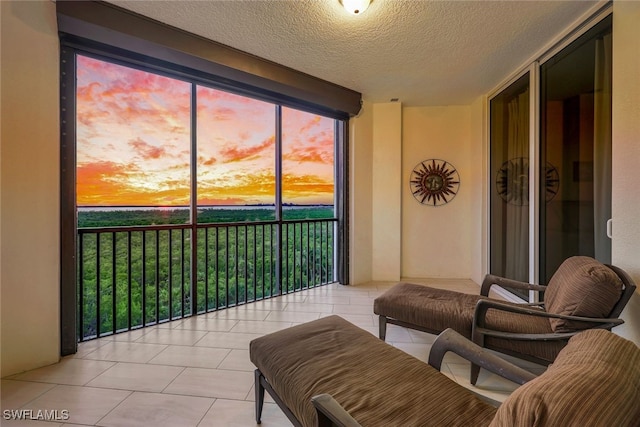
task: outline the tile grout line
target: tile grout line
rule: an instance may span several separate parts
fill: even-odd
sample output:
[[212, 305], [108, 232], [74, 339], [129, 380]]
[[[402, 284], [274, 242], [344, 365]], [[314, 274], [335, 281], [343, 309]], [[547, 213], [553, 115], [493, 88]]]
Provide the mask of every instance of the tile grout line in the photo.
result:
[[[333, 313], [337, 306], [353, 305], [364, 306], [368, 304], [351, 304], [353, 298], [360, 298], [360, 303], [367, 298], [373, 301], [373, 296], [389, 288], [378, 288], [364, 287], [360, 290], [355, 288], [343, 293], [338, 288], [326, 287], [326, 292], [305, 295], [300, 300], [288, 301], [281, 301], [285, 298], [276, 297], [270, 300], [274, 303], [269, 306], [280, 308], [264, 310], [264, 306], [254, 309], [246, 307], [247, 311], [266, 312], [264, 319], [258, 320], [250, 315], [239, 312], [238, 319], [208, 319], [205, 314], [199, 318], [205, 321], [210, 320], [227, 322], [234, 325], [228, 330], [220, 331], [203, 330], [204, 334], [190, 344], [159, 343], [140, 342], [141, 339], [156, 330], [164, 329], [172, 331], [189, 332], [201, 331], [196, 327], [190, 327], [183, 329], [174, 329], [185, 322], [182, 318], [174, 327], [166, 328], [151, 328], [134, 340], [116, 340], [112, 336], [100, 338], [103, 342], [96, 348], [83, 355], [73, 359], [80, 361], [110, 362], [110, 366], [80, 385], [71, 384], [67, 386], [126, 391], [128, 395], [99, 420], [95, 425], [99, 424], [107, 416], [135, 393], [157, 393], [153, 392], [101, 387], [91, 387], [86, 385], [118, 364], [142, 364], [153, 366], [177, 367], [181, 368], [175, 376], [158, 394], [184, 396], [213, 399], [208, 409], [198, 423], [202, 422], [217, 400], [225, 400], [245, 402], [251, 402], [252, 388], [247, 393], [243, 399], [227, 397], [214, 397], [190, 394], [178, 394], [165, 392], [182, 374], [191, 368], [204, 369], [208, 371], [245, 372], [250, 371], [239, 369], [219, 369], [236, 349], [246, 351], [246, 348], [211, 347], [198, 344], [211, 333], [217, 334], [254, 335], [258, 336], [266, 334], [252, 330], [251, 325], [261, 323], [275, 324], [280, 323], [296, 324], [300, 322], [284, 322], [279, 319], [266, 319], [273, 313], [297, 313], [309, 315], [313, 314], [322, 317], [326, 315], [335, 314], [345, 317], [354, 316], [356, 320], [360, 319], [364, 322], [366, 315], [371, 319], [371, 325], [365, 327], [373, 329], [377, 327], [373, 315], [357, 313]], [[158, 357], [168, 351], [169, 347], [180, 348], [207, 348], [226, 351], [219, 360], [215, 367], [194, 367], [182, 365], [166, 365], [162, 363], [151, 363]], [[90, 355], [96, 357], [99, 349], [110, 342], [115, 347], [120, 347], [127, 343], [158, 345], [164, 346], [161, 350], [146, 360], [141, 362], [126, 360], [110, 360], [98, 358], [85, 358]], [[404, 336], [395, 337], [401, 341], [392, 340], [388, 344], [395, 345], [409, 344], [415, 346], [428, 348], [431, 344], [423, 342], [426, 338], [409, 333], [408, 342], [404, 342]], [[7, 380], [15, 382], [47, 384], [52, 386], [29, 400], [25, 405], [29, 404], [43, 395], [66, 384], [37, 381], [13, 379], [7, 378]], [[331, 313], [302, 310], [287, 310], [295, 307], [295, 305], [320, 304], [331, 306]], [[331, 298], [346, 298], [347, 304], [337, 304], [333, 302], [309, 302], [313, 296]], [[457, 382], [459, 380], [453, 372], [450, 363], [445, 362], [447, 372], [451, 374], [450, 378]], [[237, 325], [243, 325], [245, 329], [240, 331], [232, 332]], [[242, 338], [235, 338], [242, 341]], [[214, 339], [214, 343], [219, 342]]]
[[200, 419], [196, 424], [196, 427], [200, 426], [205, 418], [209, 413], [212, 410], [213, 406], [218, 399], [216, 398], [212, 398], [212, 401], [208, 408], [204, 413]]
[[[50, 384], [53, 386], [42, 392], [35, 397], [28, 401], [22, 405], [17, 409], [24, 409], [27, 405], [41, 397], [48, 392], [53, 390], [54, 389], [60, 385], [56, 383], [46, 383], [34, 381], [11, 380], [10, 380], [11, 381], [25, 382], [29, 383], [46, 384]], [[2, 409], [6, 409], [8, 408], [4, 408]]]
[[133, 395], [136, 391], [128, 390], [130, 393], [126, 396], [116, 405], [112, 408], [103, 416], [96, 421], [93, 425], [95, 426], [99, 426], [101, 421], [117, 408], [125, 402], [129, 397]]

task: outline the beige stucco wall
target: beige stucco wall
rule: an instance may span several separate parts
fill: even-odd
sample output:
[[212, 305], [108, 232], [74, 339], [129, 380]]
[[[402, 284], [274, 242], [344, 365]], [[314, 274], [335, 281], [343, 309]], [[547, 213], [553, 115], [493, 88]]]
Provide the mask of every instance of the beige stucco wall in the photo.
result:
[[[471, 110], [469, 106], [447, 106], [445, 107], [412, 107], [403, 109], [402, 134], [402, 155], [403, 161], [402, 186], [402, 276], [408, 278], [436, 277], [459, 278], [471, 278], [471, 220], [473, 214], [471, 208], [472, 193], [481, 191], [482, 185], [481, 176], [474, 177], [471, 169], [472, 163], [471, 151], [472, 143], [470, 118]], [[412, 170], [421, 162], [428, 159], [438, 159], [446, 161], [455, 167], [460, 177], [459, 193], [446, 204], [438, 206], [430, 206], [421, 204], [413, 197], [409, 183]]]
[[350, 146], [349, 160], [350, 164], [349, 194], [350, 202], [350, 209], [349, 216], [351, 233], [350, 238], [350, 283], [355, 284], [368, 282], [372, 280], [372, 183], [373, 157], [372, 143], [373, 121], [373, 105], [365, 101], [359, 116], [350, 120], [349, 142]]
[[60, 329], [59, 321], [59, 117], [58, 42], [54, 3], [50, 1], [28, 2], [3, 2], [1, 6], [1, 121], [1, 236], [1, 292], [2, 296], [1, 327], [1, 376], [57, 362], [59, 358]]
[[[615, 1], [613, 7], [613, 115], [612, 119], [613, 163], [612, 212], [613, 224], [612, 255], [613, 263], [623, 268], [640, 284], [640, 188], [638, 184], [640, 180], [640, 104], [640, 8], [639, 1]], [[640, 291], [636, 293], [623, 313], [626, 323], [614, 330], [633, 340], [640, 345]]]
[[373, 104], [372, 165], [372, 279], [380, 281], [396, 281], [400, 279], [401, 273], [401, 173], [402, 161], [401, 157], [402, 147], [402, 104], [397, 102]]
[[[485, 227], [484, 180], [486, 164], [484, 96], [468, 106], [419, 107], [403, 107], [397, 103], [364, 104], [362, 115], [350, 121], [351, 157], [351, 284], [357, 284], [372, 280], [391, 281], [401, 278], [423, 278], [427, 277], [470, 278], [479, 283], [486, 269]], [[420, 205], [412, 196], [408, 182], [412, 169], [419, 162], [428, 158], [439, 158], [450, 162], [458, 169], [462, 182], [459, 193], [449, 204], [437, 208]]]
[[[468, 106], [416, 107], [403, 107], [397, 103], [364, 103], [362, 114], [350, 120], [350, 190], [351, 270], [350, 283], [355, 285], [373, 280], [392, 281], [402, 278], [470, 278], [479, 284], [487, 270], [487, 204], [486, 175], [487, 171], [486, 110], [486, 97], [481, 96]], [[417, 162], [431, 157], [444, 159], [455, 165], [461, 176], [462, 183], [459, 194], [446, 206], [432, 208], [420, 205], [411, 194], [408, 182], [411, 171]]]
[[470, 143], [469, 155], [471, 162], [469, 170], [471, 183], [470, 208], [470, 215], [467, 219], [470, 224], [469, 242], [470, 246], [470, 262], [471, 279], [480, 284], [488, 269], [488, 249], [487, 238], [488, 208], [488, 186], [487, 182], [488, 168], [488, 141], [486, 137], [488, 124], [486, 108], [487, 102], [486, 96], [481, 96], [470, 105]]

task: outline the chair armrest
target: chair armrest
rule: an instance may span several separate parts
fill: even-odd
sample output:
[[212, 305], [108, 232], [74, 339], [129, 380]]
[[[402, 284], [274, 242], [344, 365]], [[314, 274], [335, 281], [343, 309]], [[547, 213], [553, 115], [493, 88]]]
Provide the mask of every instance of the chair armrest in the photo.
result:
[[318, 427], [361, 427], [359, 423], [329, 394], [321, 394], [311, 398], [311, 400], [316, 410], [318, 418]]
[[449, 327], [437, 337], [431, 348], [428, 363], [433, 367], [439, 370], [441, 369], [442, 361], [446, 353], [451, 351], [471, 362], [494, 373], [521, 385], [535, 378], [535, 375], [499, 357], [487, 350], [472, 342]]
[[503, 287], [510, 288], [525, 290], [545, 291], [547, 287], [543, 285], [536, 285], [525, 282], [509, 279], [491, 274], [487, 274], [484, 279], [482, 284], [481, 289], [480, 295], [484, 296], [488, 296], [491, 286], [496, 285]]
[[624, 323], [624, 320], [617, 318], [595, 318], [565, 315], [549, 313], [543, 310], [504, 303], [496, 300], [483, 299], [478, 301], [476, 305], [472, 327], [474, 336], [478, 333], [485, 335], [503, 338], [526, 340], [539, 340], [543, 341], [554, 340], [561, 340], [568, 339], [582, 330], [578, 330], [570, 332], [546, 334], [531, 334], [515, 333], [491, 330], [486, 327], [486, 315], [489, 309], [494, 309], [504, 311], [541, 317], [562, 319], [581, 322], [594, 323], [598, 324], [597, 328], [610, 328]]

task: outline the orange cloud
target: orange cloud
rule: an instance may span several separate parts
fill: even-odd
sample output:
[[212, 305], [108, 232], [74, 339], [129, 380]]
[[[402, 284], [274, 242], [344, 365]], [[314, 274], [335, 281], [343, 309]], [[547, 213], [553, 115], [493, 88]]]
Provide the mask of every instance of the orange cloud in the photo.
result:
[[199, 155], [198, 160], [199, 165], [207, 166], [211, 166], [217, 163], [217, 159], [215, 157], [211, 157], [205, 158], [204, 156], [200, 156]]
[[158, 206], [176, 206], [187, 205], [190, 203], [190, 199], [188, 191], [188, 187], [183, 186], [159, 191], [153, 193], [153, 197], [148, 199], [150, 202], [145, 205]]
[[95, 123], [106, 118], [110, 116], [110, 114], [104, 110], [89, 108], [83, 108], [79, 102], [78, 104], [77, 115], [77, 119], [79, 123], [83, 125], [88, 127], [92, 127]]
[[228, 121], [237, 120], [238, 115], [236, 110], [227, 107], [217, 106], [210, 106], [203, 103], [198, 105], [197, 109], [198, 111], [198, 118], [201, 120]]
[[110, 161], [102, 161], [90, 163], [79, 164], [77, 168], [76, 183], [76, 189], [77, 205], [82, 206], [92, 205], [101, 206], [124, 205], [136, 206], [155, 205], [184, 205], [189, 203], [189, 185], [188, 180], [164, 180], [154, 187], [141, 187], [133, 182], [149, 182], [152, 178], [134, 164], [120, 164]]
[[[86, 125], [99, 123], [105, 126], [121, 125], [128, 126], [135, 124], [150, 123], [152, 128], [159, 128], [168, 133], [188, 133], [190, 110], [190, 84], [179, 80], [78, 55], [78, 71], [77, 100], [79, 118]], [[100, 122], [89, 121], [93, 117], [100, 117]]]
[[327, 118], [300, 111], [289, 109], [283, 109], [283, 124], [284, 128], [283, 137], [283, 159], [287, 165], [287, 171], [289, 172], [294, 169], [299, 168], [293, 163], [318, 163], [333, 167], [334, 155], [334, 140], [333, 121]]
[[130, 170], [129, 168], [109, 161], [98, 162], [78, 165], [76, 172], [76, 185], [77, 201], [78, 205], [97, 205], [112, 204], [108, 202], [105, 203], [106, 198], [117, 204], [125, 204], [117, 200], [120, 194], [126, 193], [127, 189], [121, 180], [126, 178]]
[[149, 144], [140, 138], [137, 139], [129, 142], [129, 144], [136, 152], [139, 155], [145, 160], [152, 159], [157, 159], [163, 157], [167, 154], [163, 147], [159, 147]]
[[314, 204], [332, 204], [334, 197], [334, 183], [316, 175], [305, 175], [283, 174], [283, 203]]
[[84, 86], [78, 86], [76, 94], [77, 100], [80, 102], [88, 102], [93, 101], [96, 97], [101, 95], [103, 87], [101, 83], [94, 81]]
[[310, 120], [301, 127], [300, 126], [299, 133], [301, 134], [305, 134], [311, 130], [313, 128], [317, 126], [321, 123], [321, 117], [319, 116], [313, 116]]
[[228, 145], [220, 150], [220, 154], [224, 157], [224, 162], [235, 162], [255, 157], [260, 153], [274, 146], [275, 142], [275, 136], [271, 136], [258, 145], [248, 146], [244, 147], [237, 145]]
[[273, 204], [275, 201], [275, 177], [272, 171], [265, 170], [251, 174], [243, 174], [239, 173], [224, 180], [220, 180], [215, 182], [207, 182], [205, 179], [198, 183], [198, 200], [200, 204], [209, 204], [204, 201], [225, 200], [235, 200], [239, 203], [232, 204], [245, 204], [266, 203]]
[[[184, 163], [190, 156], [189, 150], [191, 85], [187, 82], [86, 57], [78, 56], [78, 174], [77, 191], [79, 204], [110, 205], [172, 205], [189, 203], [189, 165]], [[206, 87], [197, 86], [198, 115], [199, 165], [198, 199], [205, 204], [236, 204], [275, 203], [275, 181], [273, 163], [275, 153], [274, 104]], [[288, 175], [284, 176], [283, 189], [286, 202], [315, 203], [333, 203], [333, 120], [301, 111], [283, 108], [283, 169]]]
[[313, 162], [333, 165], [333, 159], [334, 157], [333, 150], [327, 150], [325, 147], [311, 146], [305, 147], [293, 147], [287, 152], [283, 154], [283, 160], [288, 160], [294, 162]]
[[334, 183], [316, 175], [304, 175], [284, 174], [282, 178], [283, 188], [284, 191], [295, 190], [299, 190], [302, 188], [307, 188], [324, 189], [323, 192], [329, 191], [333, 194]]
[[249, 105], [253, 105], [257, 103], [264, 104], [266, 103], [249, 97], [233, 94], [233, 93], [207, 87], [201, 86], [197, 86], [197, 97], [199, 105], [202, 105], [206, 103], [211, 104], [215, 103]]
[[102, 97], [113, 98], [131, 99], [130, 96], [141, 97], [156, 93], [170, 94], [174, 94], [179, 87], [182, 94], [185, 88], [190, 87], [190, 84], [179, 80], [157, 74], [105, 62], [104, 67], [107, 71], [113, 74], [101, 94]]

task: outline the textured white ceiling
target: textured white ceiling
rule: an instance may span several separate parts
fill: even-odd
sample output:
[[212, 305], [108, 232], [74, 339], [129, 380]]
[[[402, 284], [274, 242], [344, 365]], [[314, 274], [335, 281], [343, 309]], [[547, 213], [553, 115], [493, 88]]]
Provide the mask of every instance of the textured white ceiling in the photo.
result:
[[374, 0], [368, 10], [358, 16], [349, 15], [336, 0], [232, 0], [194, 1], [118, 1], [112, 3], [162, 22], [360, 92], [365, 100], [382, 103], [398, 97], [404, 105], [418, 106], [468, 104], [477, 97], [488, 92], [598, 2], [592, 1], [481, 1], [389, 0]]

